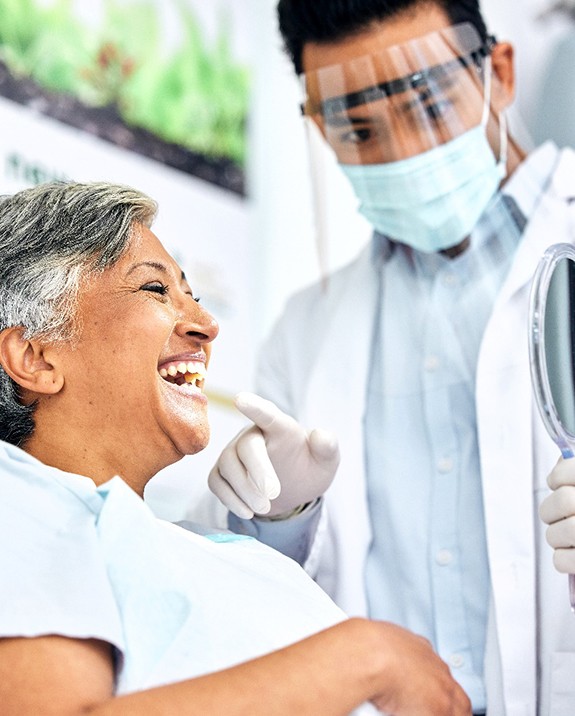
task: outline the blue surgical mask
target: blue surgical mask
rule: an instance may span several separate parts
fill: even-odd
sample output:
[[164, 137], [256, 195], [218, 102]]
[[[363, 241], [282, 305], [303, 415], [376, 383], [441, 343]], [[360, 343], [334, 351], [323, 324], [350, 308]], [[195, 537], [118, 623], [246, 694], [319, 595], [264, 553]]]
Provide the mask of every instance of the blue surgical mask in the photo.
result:
[[[468, 236], [492, 198], [505, 174], [505, 141], [502, 142], [501, 157], [497, 163], [487, 139], [485, 129], [483, 123], [448, 142], [418, 155], [390, 163], [370, 165], [340, 165], [361, 202], [359, 210], [379, 233], [423, 252], [436, 252], [457, 245]], [[501, 117], [501, 137], [507, 138], [504, 119]]]

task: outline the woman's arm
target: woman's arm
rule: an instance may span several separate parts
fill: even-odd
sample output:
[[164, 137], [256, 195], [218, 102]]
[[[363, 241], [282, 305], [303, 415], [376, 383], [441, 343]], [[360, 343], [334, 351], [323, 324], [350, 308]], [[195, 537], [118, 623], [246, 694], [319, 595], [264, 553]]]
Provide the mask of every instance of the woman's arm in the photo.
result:
[[158, 716], [178, 714], [185, 716], [294, 716], [343, 716], [365, 701], [371, 700], [379, 709], [397, 716], [463, 716], [471, 713], [468, 699], [450, 675], [448, 668], [433, 652], [428, 642], [394, 625], [360, 619], [350, 619], [286, 648], [217, 673], [118, 697], [113, 696], [113, 668], [111, 648], [107, 644], [92, 640], [77, 640], [54, 636], [27, 639], [21, 638], [0, 640], [0, 700], [3, 716], [77, 716], [87, 713], [94, 716], [135, 715]]

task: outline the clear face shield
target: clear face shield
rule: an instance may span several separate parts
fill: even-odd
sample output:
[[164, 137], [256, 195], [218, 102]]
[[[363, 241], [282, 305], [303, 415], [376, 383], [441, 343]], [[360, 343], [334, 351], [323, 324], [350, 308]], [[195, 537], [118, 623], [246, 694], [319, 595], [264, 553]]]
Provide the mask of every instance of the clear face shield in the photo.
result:
[[[499, 117], [499, 158], [495, 157], [487, 137], [487, 126], [491, 110], [491, 52], [496, 42], [491, 36], [484, 43], [473, 25], [464, 22], [380, 51], [308, 72], [304, 76], [306, 98], [302, 108], [305, 116], [319, 128], [360, 201], [359, 211], [379, 233], [424, 252], [434, 252], [457, 246], [468, 236], [491, 200], [505, 174], [507, 134], [504, 116]], [[321, 196], [321, 186], [315, 186], [315, 194]]]
[[465, 23], [441, 30], [396, 46], [388, 47], [375, 54], [358, 57], [338, 65], [332, 65], [302, 74], [305, 96], [301, 111], [317, 124], [341, 164], [379, 164], [393, 162], [414, 156], [446, 143], [478, 125], [486, 123], [489, 100], [486, 84], [491, 78], [482, 70], [496, 40], [491, 37], [484, 43], [472, 25]]

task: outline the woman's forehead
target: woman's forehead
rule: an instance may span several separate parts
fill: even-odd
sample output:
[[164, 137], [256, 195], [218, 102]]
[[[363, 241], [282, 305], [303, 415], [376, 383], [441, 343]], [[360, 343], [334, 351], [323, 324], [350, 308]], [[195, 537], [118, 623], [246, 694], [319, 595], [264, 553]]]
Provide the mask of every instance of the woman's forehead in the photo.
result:
[[171, 270], [179, 277], [183, 272], [175, 260], [169, 253], [155, 233], [147, 227], [137, 223], [134, 228], [133, 235], [128, 249], [124, 255], [123, 260], [124, 268], [133, 266], [137, 264], [149, 264], [147, 265], [157, 264], [165, 267]]

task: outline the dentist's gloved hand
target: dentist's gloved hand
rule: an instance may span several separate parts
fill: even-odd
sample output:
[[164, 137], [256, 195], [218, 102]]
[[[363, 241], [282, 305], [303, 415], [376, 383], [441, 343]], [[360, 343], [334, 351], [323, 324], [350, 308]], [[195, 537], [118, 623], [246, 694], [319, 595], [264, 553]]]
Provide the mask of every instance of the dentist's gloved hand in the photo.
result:
[[332, 482], [339, 463], [339, 449], [335, 436], [327, 431], [316, 429], [307, 433], [296, 420], [279, 410], [275, 404], [252, 393], [242, 392], [237, 395], [235, 401], [236, 407], [255, 424], [243, 430], [226, 446], [209, 475], [208, 484], [211, 490], [227, 508], [241, 518], [250, 519], [256, 514], [268, 517], [283, 515], [302, 505], [310, 502], [322, 495]]
[[553, 562], [555, 567], [559, 572], [575, 574], [575, 459], [571, 458], [567, 459], [560, 458], [547, 479], [549, 486], [554, 492], [542, 501], [539, 512], [542, 521], [549, 525], [546, 534], [547, 543], [554, 549]]

